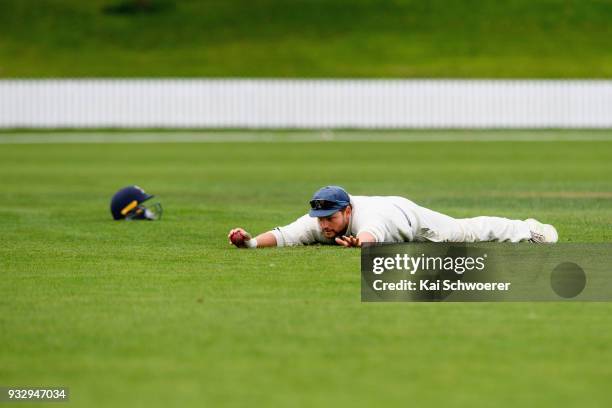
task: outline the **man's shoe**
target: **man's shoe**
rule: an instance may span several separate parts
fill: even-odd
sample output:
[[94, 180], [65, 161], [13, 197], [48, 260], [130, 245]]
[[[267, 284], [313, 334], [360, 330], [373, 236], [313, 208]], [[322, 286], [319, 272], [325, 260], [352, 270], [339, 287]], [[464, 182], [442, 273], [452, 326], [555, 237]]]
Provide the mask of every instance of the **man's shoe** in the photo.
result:
[[558, 240], [558, 234], [556, 229], [552, 225], [548, 224], [543, 224], [536, 220], [531, 218], [525, 220], [529, 227], [531, 235], [531, 239], [528, 241], [535, 243], [556, 243]]

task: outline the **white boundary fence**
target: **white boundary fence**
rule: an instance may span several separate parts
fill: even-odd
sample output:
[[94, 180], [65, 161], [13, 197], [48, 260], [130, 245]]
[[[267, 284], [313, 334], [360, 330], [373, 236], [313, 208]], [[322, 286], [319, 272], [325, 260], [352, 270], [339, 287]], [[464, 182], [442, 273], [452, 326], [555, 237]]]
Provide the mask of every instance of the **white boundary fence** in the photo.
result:
[[0, 80], [0, 128], [112, 127], [181, 128], [612, 128], [612, 81], [600, 80], [308, 80], [226, 79], [111, 79], [105, 80], [85, 79], [81, 80]]

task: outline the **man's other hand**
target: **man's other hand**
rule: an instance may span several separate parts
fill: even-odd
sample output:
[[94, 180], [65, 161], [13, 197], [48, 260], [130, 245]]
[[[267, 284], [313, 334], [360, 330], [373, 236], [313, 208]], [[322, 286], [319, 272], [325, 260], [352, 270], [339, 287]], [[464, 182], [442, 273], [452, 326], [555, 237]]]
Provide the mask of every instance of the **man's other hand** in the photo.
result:
[[346, 247], [361, 247], [361, 243], [359, 238], [358, 237], [350, 236], [340, 236], [342, 237], [337, 237], [335, 238], [335, 242], [339, 245]]

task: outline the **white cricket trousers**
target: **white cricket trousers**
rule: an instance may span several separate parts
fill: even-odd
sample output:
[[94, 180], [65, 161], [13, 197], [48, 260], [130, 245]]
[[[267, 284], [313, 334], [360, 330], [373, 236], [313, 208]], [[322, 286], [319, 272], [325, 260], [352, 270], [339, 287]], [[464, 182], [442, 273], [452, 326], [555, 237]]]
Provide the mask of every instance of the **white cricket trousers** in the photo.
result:
[[416, 241], [449, 242], [483, 242], [487, 241], [508, 242], [518, 242], [527, 240], [532, 237], [527, 223], [521, 220], [513, 220], [501, 217], [481, 216], [472, 218], [456, 219], [446, 215], [417, 205], [417, 208], [412, 209], [419, 223], [415, 235]]

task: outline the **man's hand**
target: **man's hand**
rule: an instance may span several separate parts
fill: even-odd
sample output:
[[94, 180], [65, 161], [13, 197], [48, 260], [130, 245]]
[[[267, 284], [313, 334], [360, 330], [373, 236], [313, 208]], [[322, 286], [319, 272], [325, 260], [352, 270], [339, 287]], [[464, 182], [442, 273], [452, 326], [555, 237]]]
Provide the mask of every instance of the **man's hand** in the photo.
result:
[[337, 237], [335, 238], [335, 242], [339, 245], [346, 247], [361, 247], [361, 242], [359, 238], [358, 237], [350, 236], [343, 236], [341, 237]]
[[228, 234], [229, 243], [239, 248], [247, 248], [247, 242], [252, 239], [251, 235], [242, 228], [233, 228]]

